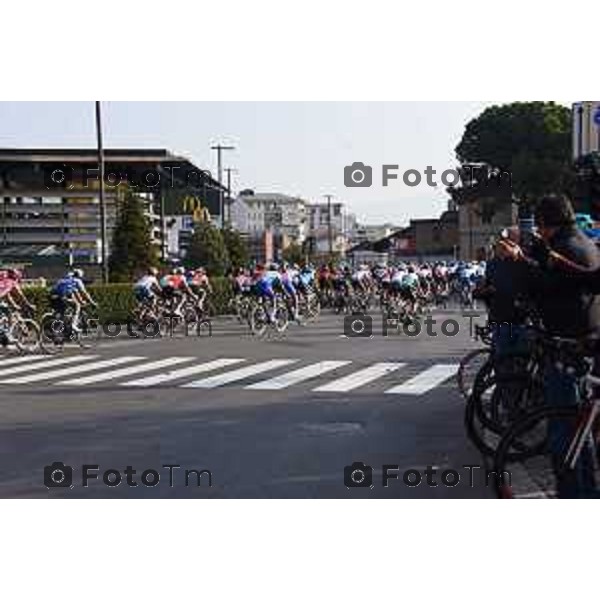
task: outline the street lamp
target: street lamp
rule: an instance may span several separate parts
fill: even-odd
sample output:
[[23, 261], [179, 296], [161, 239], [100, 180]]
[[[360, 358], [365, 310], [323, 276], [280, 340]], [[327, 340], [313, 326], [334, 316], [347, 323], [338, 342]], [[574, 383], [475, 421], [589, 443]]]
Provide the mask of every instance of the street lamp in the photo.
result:
[[102, 136], [101, 101], [95, 101], [97, 143], [99, 172], [99, 202], [101, 226], [101, 249], [102, 275], [103, 283], [108, 283], [107, 245], [107, 235], [106, 212], [104, 189], [104, 157]]
[[225, 168], [223, 169], [227, 174], [227, 192], [228, 196], [227, 201], [227, 218], [228, 224], [231, 224], [231, 205], [232, 201], [231, 194], [231, 174], [237, 172], [237, 169], [233, 168]]
[[210, 147], [211, 149], [217, 151], [218, 175], [219, 188], [220, 208], [221, 224], [221, 228], [224, 229], [225, 220], [224, 217], [224, 201], [222, 181], [222, 150], [233, 150], [236, 148], [233, 146], [229, 146], [218, 144]]

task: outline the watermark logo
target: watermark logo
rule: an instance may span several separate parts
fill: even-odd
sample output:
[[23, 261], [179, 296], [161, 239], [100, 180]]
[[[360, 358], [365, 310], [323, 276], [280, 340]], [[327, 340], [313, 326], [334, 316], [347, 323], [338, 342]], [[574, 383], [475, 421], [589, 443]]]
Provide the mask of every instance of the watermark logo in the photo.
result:
[[[114, 189], [123, 184], [140, 190], [151, 191], [161, 188], [178, 188], [201, 187], [209, 184], [212, 178], [210, 171], [201, 169], [190, 169], [179, 166], [162, 166], [160, 170], [154, 169], [135, 169], [131, 167], [123, 167], [115, 168], [107, 166], [103, 178], [105, 186], [109, 189]], [[43, 169], [43, 178], [45, 187], [50, 190], [59, 189], [68, 190], [86, 188], [91, 187], [90, 182], [99, 181], [99, 169], [95, 167], [83, 167], [63, 163], [48, 166]]]
[[[376, 479], [382, 488], [390, 488], [390, 481], [401, 481], [406, 487], [415, 488], [424, 484], [428, 487], [438, 487], [440, 484], [448, 488], [457, 487], [461, 482], [461, 471], [451, 468], [443, 469], [429, 465], [422, 469], [412, 468], [402, 471], [398, 464], [384, 464], [376, 471], [381, 473], [381, 478]], [[360, 460], [344, 467], [344, 484], [346, 488], [367, 488], [374, 489], [374, 469]], [[504, 484], [511, 486], [512, 478], [510, 471], [499, 472], [483, 468], [479, 465], [463, 465], [460, 470], [466, 470], [469, 474], [463, 473], [463, 480], [467, 478], [467, 483], [472, 489], [476, 484], [476, 477], [483, 475], [483, 482], [485, 486], [494, 485], [499, 479]]]
[[[96, 464], [83, 464], [81, 468], [81, 487], [88, 488], [91, 481], [101, 481], [105, 486], [113, 488], [119, 486], [123, 483], [129, 487], [136, 487], [140, 484], [145, 487], [157, 487], [161, 481], [161, 474], [157, 469], [149, 468], [140, 472], [139, 479], [137, 476], [138, 470], [129, 465], [122, 470], [114, 468], [109, 468], [101, 471], [100, 466]], [[73, 477], [74, 469], [60, 461], [56, 461], [44, 467], [44, 484], [48, 489], [63, 488], [74, 488]], [[212, 487], [212, 472], [207, 469], [185, 469], [184, 485], [188, 488], [195, 479], [196, 487], [201, 487], [203, 480], [208, 487]], [[168, 470], [168, 485], [172, 488], [180, 481], [176, 481], [176, 469], [182, 469], [180, 464], [164, 464], [159, 468]]]
[[371, 187], [372, 183], [372, 167], [368, 166], [361, 162], [356, 162], [344, 168], [344, 183], [346, 187]]
[[[388, 187], [392, 181], [401, 181], [406, 187], [416, 187], [424, 183], [430, 187], [437, 187], [441, 185], [447, 188], [453, 188], [461, 184], [465, 187], [470, 188], [493, 185], [500, 187], [512, 188], [512, 176], [510, 172], [484, 166], [464, 165], [459, 169], [446, 169], [440, 172], [435, 169], [430, 165], [422, 170], [412, 168], [400, 173], [400, 164], [382, 164], [381, 169], [381, 183], [382, 187]], [[344, 167], [344, 183], [345, 187], [366, 188], [373, 186], [373, 167], [357, 160], [350, 165]], [[436, 177], [440, 173], [439, 179]]]

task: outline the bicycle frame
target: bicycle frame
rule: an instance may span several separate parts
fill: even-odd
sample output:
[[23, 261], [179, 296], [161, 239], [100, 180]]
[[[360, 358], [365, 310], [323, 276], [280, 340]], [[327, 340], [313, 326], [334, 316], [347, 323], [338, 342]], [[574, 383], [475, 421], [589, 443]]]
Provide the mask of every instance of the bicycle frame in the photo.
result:
[[[600, 397], [587, 399], [582, 409], [578, 421], [575, 433], [564, 458], [563, 463], [566, 468], [573, 470], [577, 462], [585, 444], [591, 434], [592, 429], [600, 410]], [[600, 385], [600, 378], [589, 374], [585, 378], [586, 383], [594, 385]]]

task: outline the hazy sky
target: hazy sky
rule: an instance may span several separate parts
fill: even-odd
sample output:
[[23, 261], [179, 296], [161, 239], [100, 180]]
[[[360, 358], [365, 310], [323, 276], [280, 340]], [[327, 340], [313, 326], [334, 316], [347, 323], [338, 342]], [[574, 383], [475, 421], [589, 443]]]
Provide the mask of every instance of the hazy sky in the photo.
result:
[[[238, 149], [224, 154], [224, 165], [238, 169], [233, 180], [233, 189], [251, 188], [257, 191], [278, 191], [318, 201], [327, 192], [346, 202], [362, 222], [379, 223], [390, 221], [403, 225], [412, 217], [436, 216], [446, 207], [447, 195], [439, 179], [442, 171], [456, 165], [454, 150], [462, 135], [465, 124], [492, 102], [467, 102], [103, 102], [105, 147], [163, 147], [189, 157], [199, 166], [216, 171], [216, 156], [209, 146], [219, 141], [233, 144]], [[91, 147], [95, 145], [94, 102], [0, 102], [0, 147]], [[344, 166], [360, 161], [373, 166], [373, 187], [346, 189], [343, 179]], [[438, 188], [431, 188], [424, 182], [418, 187], [407, 187], [401, 180], [402, 173], [409, 169], [424, 170], [430, 164], [437, 172]], [[383, 163], [399, 165], [400, 180], [390, 182], [389, 188], [381, 186], [381, 167]]]

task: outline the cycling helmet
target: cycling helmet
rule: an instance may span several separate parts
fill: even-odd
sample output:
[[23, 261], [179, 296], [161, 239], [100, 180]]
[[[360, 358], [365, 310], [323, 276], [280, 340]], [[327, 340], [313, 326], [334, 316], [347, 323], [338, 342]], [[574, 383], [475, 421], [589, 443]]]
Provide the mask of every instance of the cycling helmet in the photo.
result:
[[78, 268], [79, 269], [74, 269], [71, 276], [77, 279], [83, 279], [84, 274], [83, 270]]
[[148, 274], [155, 277], [158, 276], [158, 269], [155, 267], [150, 267], [148, 270]]

